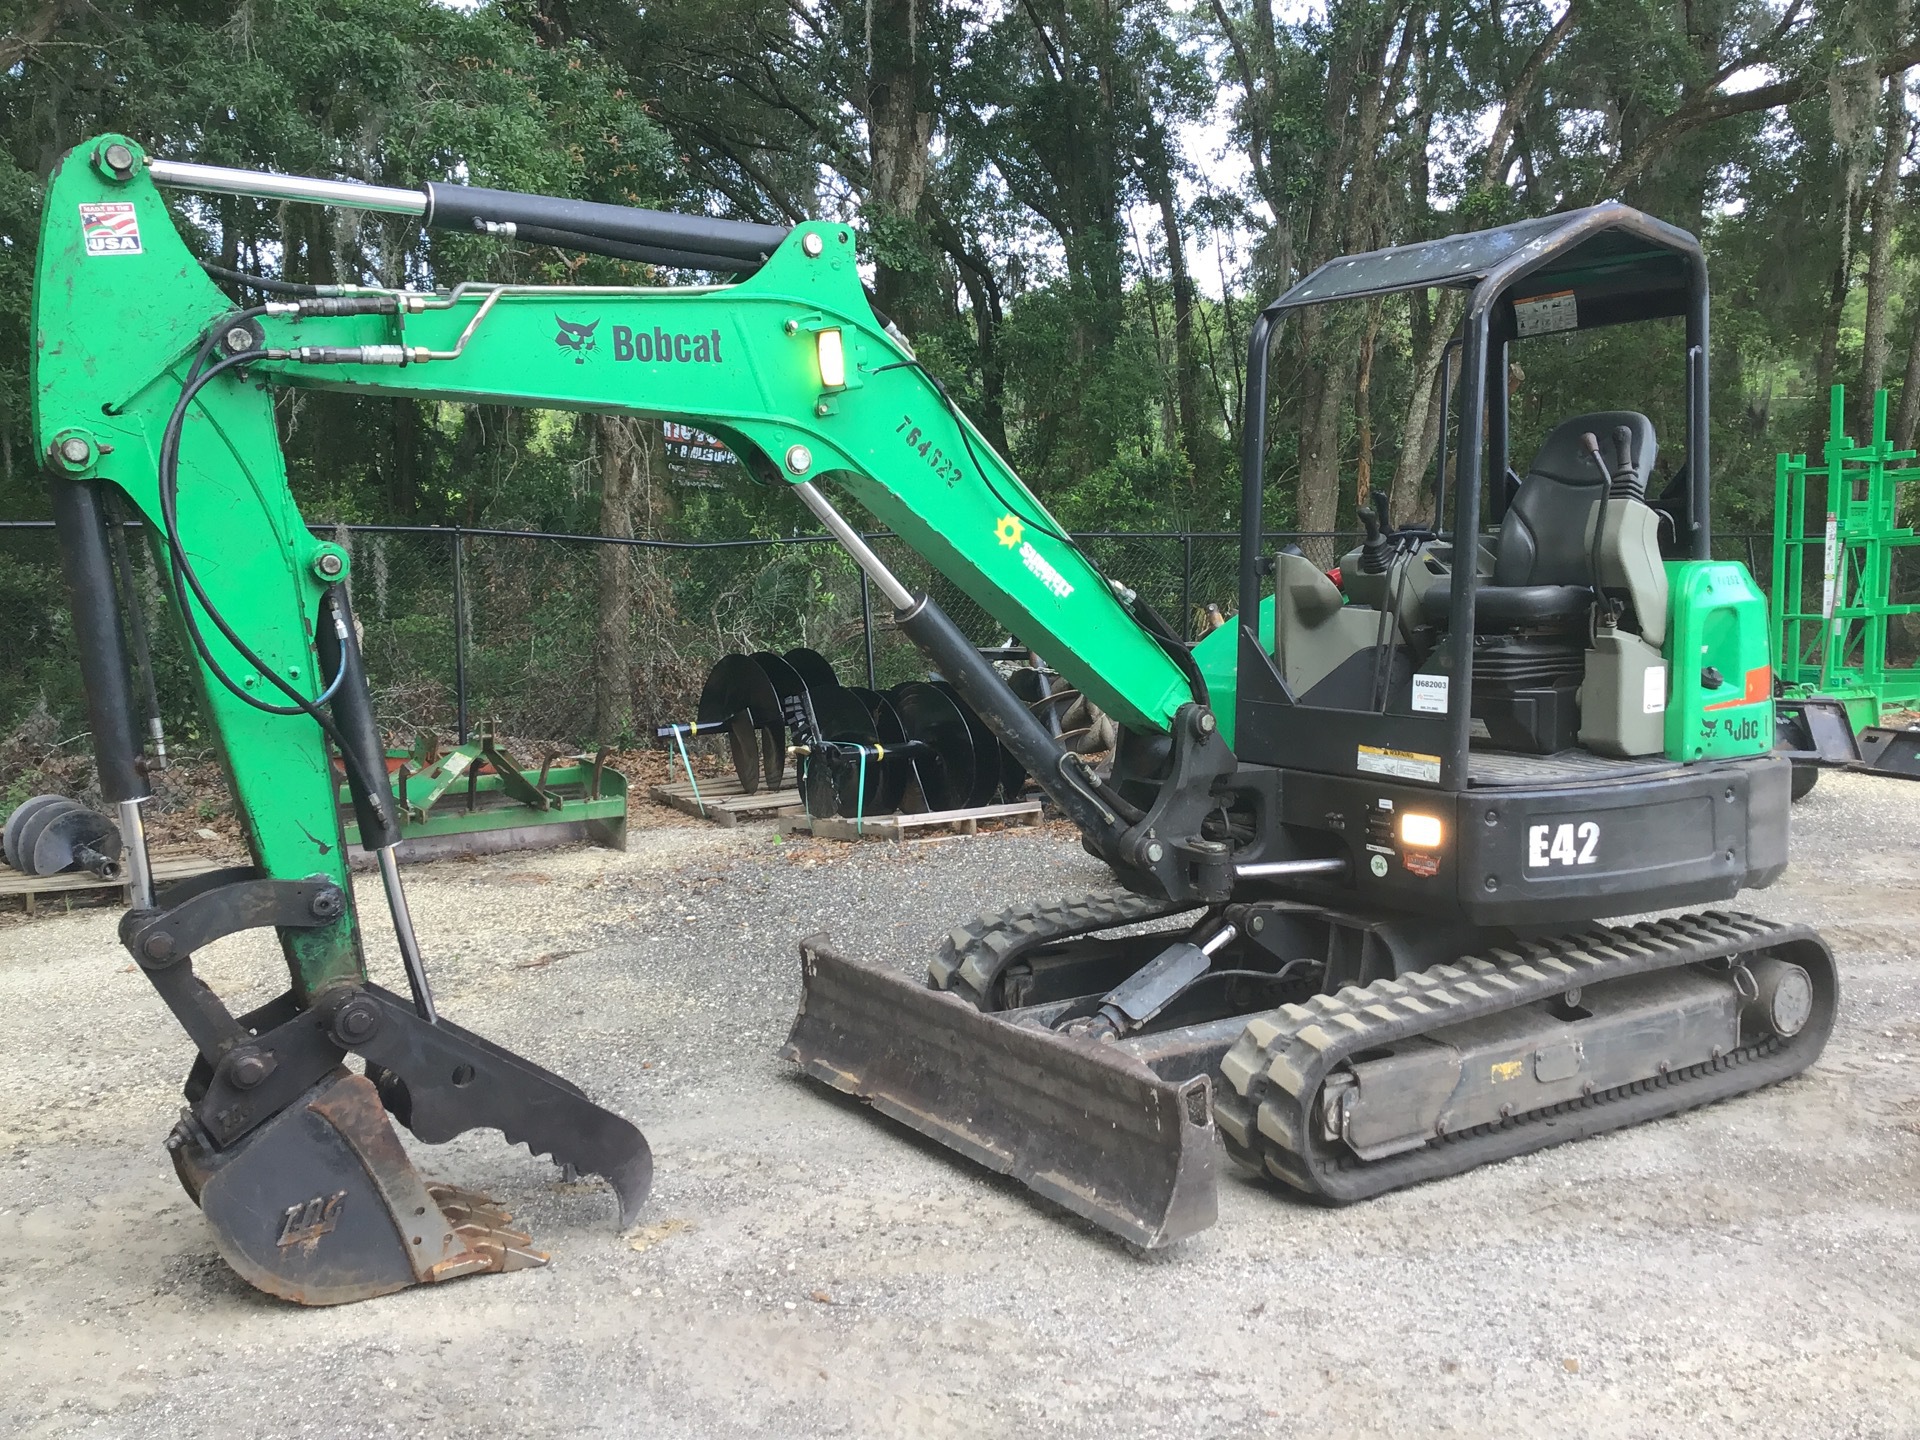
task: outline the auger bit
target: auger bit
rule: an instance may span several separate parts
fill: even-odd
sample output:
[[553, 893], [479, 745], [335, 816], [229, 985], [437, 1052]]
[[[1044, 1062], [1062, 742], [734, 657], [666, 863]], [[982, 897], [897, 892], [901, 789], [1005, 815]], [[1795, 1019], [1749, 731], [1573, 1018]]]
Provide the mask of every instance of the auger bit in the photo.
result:
[[[238, 1020], [193, 971], [192, 952], [219, 937], [264, 925], [296, 930], [330, 924], [344, 912], [345, 894], [328, 879], [268, 880], [235, 868], [171, 887], [156, 909], [129, 911], [120, 925], [123, 942], [200, 1050], [184, 1089], [189, 1104], [167, 1140], [179, 1178], [210, 1222], [222, 1257], [251, 1285], [281, 1298], [308, 1305], [338, 1304], [468, 1275], [543, 1266], [548, 1258], [485, 1196], [422, 1179], [389, 1122], [396, 1118], [427, 1143], [442, 1143], [470, 1130], [493, 1129], [562, 1165], [605, 1177], [616, 1192], [622, 1228], [631, 1223], [651, 1185], [651, 1154], [640, 1131], [558, 1076], [443, 1019], [427, 1022], [406, 1000], [369, 983], [335, 985], [305, 1005], [291, 991]], [[366, 1061], [364, 1077], [345, 1068], [349, 1053]]]

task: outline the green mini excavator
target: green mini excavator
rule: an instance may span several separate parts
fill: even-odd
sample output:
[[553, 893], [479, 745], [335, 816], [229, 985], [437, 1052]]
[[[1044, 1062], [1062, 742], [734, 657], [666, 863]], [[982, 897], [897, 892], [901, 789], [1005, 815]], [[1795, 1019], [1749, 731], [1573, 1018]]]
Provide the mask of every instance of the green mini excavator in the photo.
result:
[[[718, 436], [764, 479], [783, 481], [861, 566], [914, 640], [1114, 872], [1111, 890], [962, 921], [920, 983], [805, 940], [801, 1008], [785, 1052], [806, 1072], [1142, 1246], [1164, 1245], [1213, 1222], [1216, 1145], [1290, 1189], [1338, 1203], [1732, 1095], [1800, 1071], [1823, 1046], [1838, 1000], [1832, 956], [1814, 932], [1715, 908], [1615, 925], [1601, 920], [1719, 902], [1776, 878], [1787, 861], [1788, 765], [1773, 755], [1766, 606], [1743, 567], [1710, 558], [1706, 268], [1694, 237], [1616, 204], [1331, 262], [1291, 287], [1252, 326], [1237, 619], [1193, 647], [1067, 536], [867, 300], [847, 225], [814, 221], [786, 229], [442, 184], [408, 190], [168, 162], [113, 134], [70, 151], [49, 181], [34, 290], [34, 422], [63, 556], [102, 789], [117, 809], [134, 899], [120, 936], [197, 1050], [167, 1149], [230, 1265], [266, 1292], [326, 1304], [545, 1259], [487, 1198], [421, 1178], [391, 1122], [432, 1143], [483, 1128], [611, 1184], [626, 1223], [646, 1197], [652, 1162], [641, 1132], [570, 1083], [441, 1015], [392, 854], [399, 828], [352, 617], [349, 555], [309, 530], [288, 493], [273, 392], [294, 387], [674, 417]], [[1334, 575], [1264, 539], [1267, 360], [1277, 329], [1302, 307], [1441, 285], [1465, 292], [1454, 486], [1415, 524], [1379, 512]], [[161, 195], [167, 188], [358, 208], [722, 277], [699, 287], [553, 287], [476, 283], [425, 292], [232, 276], [258, 303], [235, 303], [183, 243]], [[122, 610], [105, 528], [110, 500], [142, 520], [245, 826], [251, 864], [157, 888], [140, 822], [149, 787], [128, 696]], [[1528, 337], [1682, 316], [1685, 434], [1656, 494], [1659, 438], [1638, 411], [1570, 415], [1519, 472], [1508, 465], [1507, 351]], [[929, 597], [910, 593], [844, 519], [819, 482], [862, 504], [1117, 722], [1119, 744], [1101, 769], [1067, 751]], [[409, 993], [368, 979], [332, 783], [336, 756], [381, 875]], [[220, 936], [271, 927], [291, 976], [279, 1000], [237, 1016], [194, 974], [193, 954]]]

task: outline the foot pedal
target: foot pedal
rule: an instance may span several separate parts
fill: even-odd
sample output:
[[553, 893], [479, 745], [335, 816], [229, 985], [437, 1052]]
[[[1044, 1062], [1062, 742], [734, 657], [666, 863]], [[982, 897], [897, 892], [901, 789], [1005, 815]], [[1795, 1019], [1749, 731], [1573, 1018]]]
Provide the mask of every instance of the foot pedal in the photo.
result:
[[249, 1283], [280, 1298], [309, 1306], [361, 1301], [419, 1284], [545, 1265], [548, 1255], [531, 1248], [530, 1235], [510, 1228], [511, 1216], [483, 1196], [449, 1185], [428, 1185], [413, 1167], [370, 1080], [338, 1068], [278, 1115], [226, 1150], [215, 1150], [189, 1112], [168, 1141], [180, 1178], [211, 1224], [221, 1256]]

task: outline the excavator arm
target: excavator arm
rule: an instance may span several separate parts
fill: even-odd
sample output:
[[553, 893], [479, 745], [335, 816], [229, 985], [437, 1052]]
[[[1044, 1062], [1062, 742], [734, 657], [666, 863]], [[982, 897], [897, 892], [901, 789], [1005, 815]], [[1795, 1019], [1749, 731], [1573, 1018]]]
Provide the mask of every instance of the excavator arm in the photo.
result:
[[[180, 546], [244, 544], [249, 564], [198, 574], [218, 612], [282, 593], [292, 608], [267, 626], [281, 645], [269, 670], [312, 669], [318, 596], [344, 579], [312, 568], [347, 560], [310, 537], [288, 494], [264, 384], [680, 418], [720, 435], [764, 477], [790, 483], [898, 607], [902, 627], [946, 672], [1104, 857], [1169, 893], [1220, 892], [1227, 878], [1211, 856], [1176, 855], [1147, 836], [1187, 829], [1163, 807], [1193, 797], [1193, 772], [1226, 764], [1193, 660], [1131, 593], [1110, 584], [866, 301], [848, 226], [815, 221], [789, 231], [442, 185], [409, 192], [146, 160], [131, 142], [109, 137], [74, 152], [53, 180], [36, 293], [60, 300], [39, 310], [38, 416], [43, 445], [62, 437], [98, 446], [77, 476], [111, 479]], [[424, 219], [570, 240], [613, 252], [752, 272], [730, 284], [666, 288], [463, 285], [441, 293], [346, 288], [235, 311], [180, 240], [160, 194], [159, 183], [390, 209], [413, 205]], [[815, 483], [825, 479], [852, 497], [1147, 746], [1146, 781], [1122, 795], [1059, 750], [925, 597], [912, 596], [859, 539]], [[236, 765], [241, 803], [303, 855], [304, 831], [325, 835], [318, 812], [246, 793], [286, 765]], [[269, 746], [291, 742], [244, 711], [247, 701], [210, 693], [219, 726]], [[168, 442], [177, 453], [179, 525], [165, 524], [158, 484]], [[173, 438], [167, 428], [192, 368], [225, 365], [194, 390]], [[125, 317], [109, 368], [94, 337], [105, 316]], [[246, 662], [207, 625], [215, 672]], [[123, 226], [137, 249], [94, 249], [108, 220]], [[1173, 733], [1177, 750], [1207, 749], [1200, 763], [1152, 744]], [[1192, 737], [1175, 720], [1198, 701]], [[229, 327], [202, 356], [215, 321]]]
[[[1232, 766], [1187, 653], [1106, 580], [867, 303], [847, 226], [812, 222], [789, 231], [438, 185], [416, 193], [151, 161], [131, 139], [107, 135], [66, 155], [48, 187], [33, 303], [35, 424], [62, 545], [103, 790], [118, 808], [135, 884], [122, 937], [200, 1050], [169, 1150], [232, 1265], [264, 1290], [309, 1303], [330, 1303], [541, 1258], [480, 1198], [424, 1186], [389, 1130], [383, 1108], [430, 1141], [485, 1127], [613, 1184], [628, 1222], [646, 1193], [651, 1161], [639, 1132], [565, 1082], [439, 1016], [393, 854], [399, 835], [349, 602], [350, 555], [312, 533], [291, 497], [274, 417], [274, 389], [302, 387], [687, 419], [722, 437], [763, 477], [789, 483], [895, 605], [898, 619], [1104, 855], [1139, 888], [1175, 897], [1227, 891], [1226, 846], [1197, 840], [1209, 777]], [[657, 262], [749, 273], [726, 284], [672, 288], [467, 285], [436, 292], [333, 286], [239, 308], [213, 284], [176, 229], [162, 185], [380, 209]], [[144, 523], [245, 828], [252, 866], [157, 893], [148, 875], [140, 814], [149, 787], [130, 719], [120, 618], [104, 530], [111, 496]], [[824, 479], [852, 497], [1119, 721], [1143, 748], [1145, 780], [1124, 794], [1063, 751], [930, 599], [906, 590], [816, 486]], [[334, 798], [333, 756], [344, 766], [365, 847], [377, 857], [411, 994], [409, 1001], [369, 983]], [[275, 928], [290, 968], [287, 995], [253, 1015], [234, 1017], [192, 972], [192, 951], [225, 933]], [[341, 1068], [350, 1053], [366, 1061], [365, 1079]]]

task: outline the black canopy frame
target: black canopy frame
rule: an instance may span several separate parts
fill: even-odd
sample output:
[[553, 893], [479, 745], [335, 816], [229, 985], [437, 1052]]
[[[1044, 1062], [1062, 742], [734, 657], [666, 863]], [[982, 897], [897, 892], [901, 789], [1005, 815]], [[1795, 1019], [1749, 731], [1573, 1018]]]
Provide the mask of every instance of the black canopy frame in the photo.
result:
[[[1708, 392], [1709, 290], [1705, 258], [1696, 236], [1622, 204], [1609, 203], [1485, 230], [1335, 259], [1313, 270], [1260, 312], [1251, 330], [1242, 454], [1242, 515], [1238, 621], [1255, 650], [1261, 649], [1258, 626], [1269, 366], [1272, 345], [1291, 312], [1310, 306], [1434, 288], [1471, 289], [1460, 332], [1462, 382], [1452, 530], [1457, 554], [1473, 557], [1481, 525], [1481, 488], [1486, 476], [1504, 477], [1509, 464], [1508, 353], [1519, 332], [1514, 303], [1571, 291], [1578, 330], [1678, 316], [1685, 317], [1686, 381], [1687, 552], [1696, 560], [1711, 559]], [[1450, 736], [1441, 759], [1441, 789], [1464, 789], [1468, 773], [1473, 645], [1454, 644], [1448, 690], [1459, 699], [1446, 716]], [[1469, 561], [1453, 567], [1448, 628], [1454, 636], [1473, 636], [1477, 566]]]

